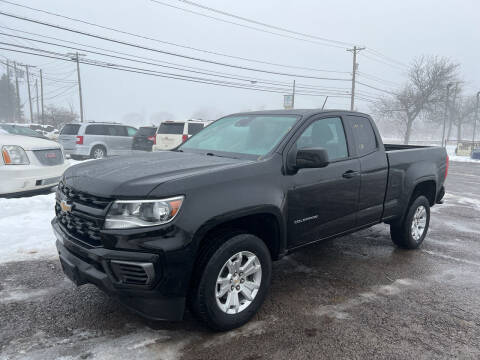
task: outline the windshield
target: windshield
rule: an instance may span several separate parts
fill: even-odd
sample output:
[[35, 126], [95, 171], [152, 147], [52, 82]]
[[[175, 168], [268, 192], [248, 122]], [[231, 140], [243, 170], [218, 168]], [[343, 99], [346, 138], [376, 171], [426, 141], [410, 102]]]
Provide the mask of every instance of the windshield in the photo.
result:
[[250, 155], [262, 156], [267, 154], [274, 149], [274, 148], [288, 132], [299, 118], [295, 116], [266, 115], [243, 115], [238, 116], [231, 116], [220, 119], [213, 123], [191, 138], [183, 145], [178, 149], [187, 150], [201, 150], [207, 152], [223, 152]]
[[0, 128], [6, 131], [11, 134], [22, 135], [26, 136], [44, 138], [44, 136], [33, 130], [29, 128], [22, 126], [3, 124], [1, 126], [0, 124]]

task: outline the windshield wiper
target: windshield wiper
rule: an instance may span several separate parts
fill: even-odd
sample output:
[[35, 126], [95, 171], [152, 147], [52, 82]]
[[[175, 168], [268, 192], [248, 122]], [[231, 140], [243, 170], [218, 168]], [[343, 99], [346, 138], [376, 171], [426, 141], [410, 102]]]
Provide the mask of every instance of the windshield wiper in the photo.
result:
[[206, 154], [205, 152], [205, 155], [210, 156], [220, 157], [225, 158], [229, 158], [238, 159], [238, 158], [231, 156], [227, 156], [216, 154], [211, 152], [207, 152]]

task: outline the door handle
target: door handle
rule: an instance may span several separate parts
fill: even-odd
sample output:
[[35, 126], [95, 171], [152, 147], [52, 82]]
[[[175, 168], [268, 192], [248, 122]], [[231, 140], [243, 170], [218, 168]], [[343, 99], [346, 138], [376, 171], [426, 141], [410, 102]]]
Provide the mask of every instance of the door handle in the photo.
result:
[[354, 177], [360, 174], [359, 173], [358, 171], [350, 170], [349, 170], [344, 173], [343, 173], [342, 177], [345, 178], [349, 179]]

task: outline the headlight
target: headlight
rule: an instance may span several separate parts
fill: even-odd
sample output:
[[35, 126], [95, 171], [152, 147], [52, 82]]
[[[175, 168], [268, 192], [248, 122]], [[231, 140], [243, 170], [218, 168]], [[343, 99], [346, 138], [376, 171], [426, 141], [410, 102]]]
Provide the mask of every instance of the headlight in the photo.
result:
[[124, 229], [142, 227], [164, 224], [170, 222], [177, 215], [184, 200], [184, 196], [175, 197], [161, 200], [119, 200], [114, 202], [107, 213], [104, 229]]
[[27, 155], [23, 148], [19, 146], [13, 145], [6, 145], [2, 147], [2, 154], [5, 165], [27, 165], [30, 163]]

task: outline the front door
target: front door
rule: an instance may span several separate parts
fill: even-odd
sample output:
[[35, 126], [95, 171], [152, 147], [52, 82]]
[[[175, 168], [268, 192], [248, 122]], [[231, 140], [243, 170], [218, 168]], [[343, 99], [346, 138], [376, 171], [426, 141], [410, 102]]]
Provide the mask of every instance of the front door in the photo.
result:
[[355, 227], [357, 207], [360, 185], [360, 161], [350, 156], [342, 119], [338, 117], [314, 119], [297, 139], [294, 145], [290, 151], [303, 148], [325, 148], [329, 155], [329, 165], [323, 168], [301, 169], [292, 176], [291, 186], [287, 194], [289, 241], [289, 247], [295, 247], [343, 232]]

